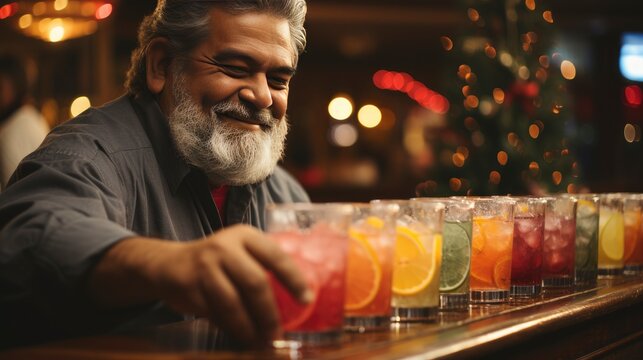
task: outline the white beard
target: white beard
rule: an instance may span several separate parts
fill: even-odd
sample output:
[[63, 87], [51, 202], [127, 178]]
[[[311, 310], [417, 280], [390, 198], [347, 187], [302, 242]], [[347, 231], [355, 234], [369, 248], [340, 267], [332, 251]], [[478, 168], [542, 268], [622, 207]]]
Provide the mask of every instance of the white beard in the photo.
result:
[[[214, 105], [210, 110], [210, 114], [205, 114], [200, 107], [189, 96], [186, 90], [184, 79], [179, 75], [174, 78], [176, 85], [173, 90], [174, 100], [177, 105], [169, 117], [169, 124], [171, 135], [180, 154], [188, 163], [204, 171], [213, 185], [242, 185], [260, 182], [272, 173], [277, 163], [283, 156], [288, 126], [287, 118], [274, 119], [268, 109], [256, 110], [245, 104], [224, 100]], [[219, 114], [233, 113], [235, 118], [250, 118], [261, 123], [263, 128], [259, 131], [244, 130], [220, 119]]]

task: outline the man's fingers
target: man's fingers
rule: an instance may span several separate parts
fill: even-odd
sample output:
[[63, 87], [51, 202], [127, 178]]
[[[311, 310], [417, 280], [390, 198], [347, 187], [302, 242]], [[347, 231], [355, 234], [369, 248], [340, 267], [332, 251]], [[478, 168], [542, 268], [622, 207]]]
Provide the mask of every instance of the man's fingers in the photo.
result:
[[246, 343], [255, 343], [257, 338], [257, 333], [253, 322], [248, 315], [241, 299], [235, 288], [223, 272], [216, 271], [210, 271], [205, 274], [202, 282], [203, 291], [208, 301], [210, 313], [215, 323], [233, 338]]
[[296, 298], [303, 303], [308, 303], [313, 300], [314, 295], [308, 286], [302, 272], [297, 266], [290, 256], [283, 252], [275, 242], [265, 235], [260, 238], [254, 237], [250, 238], [244, 243], [248, 252], [253, 256], [281, 282], [291, 293]]
[[253, 258], [239, 246], [239, 253], [228, 261], [224, 260], [224, 268], [228, 276], [234, 284], [244, 302], [245, 306], [254, 322], [261, 337], [265, 340], [273, 340], [280, 335], [280, 321], [277, 309], [267, 273], [254, 258]]

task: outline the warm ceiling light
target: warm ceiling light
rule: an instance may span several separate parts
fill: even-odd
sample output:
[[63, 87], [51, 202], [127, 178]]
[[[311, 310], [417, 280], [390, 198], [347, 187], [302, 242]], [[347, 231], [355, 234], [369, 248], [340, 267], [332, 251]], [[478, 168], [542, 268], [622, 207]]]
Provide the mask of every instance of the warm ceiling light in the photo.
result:
[[16, 11], [11, 14], [11, 21], [16, 28], [26, 35], [50, 42], [57, 42], [93, 34], [98, 27], [97, 20], [103, 20], [110, 16], [113, 10], [112, 1], [72, 0], [47, 0], [38, 2], [28, 1], [20, 1], [14, 2]]

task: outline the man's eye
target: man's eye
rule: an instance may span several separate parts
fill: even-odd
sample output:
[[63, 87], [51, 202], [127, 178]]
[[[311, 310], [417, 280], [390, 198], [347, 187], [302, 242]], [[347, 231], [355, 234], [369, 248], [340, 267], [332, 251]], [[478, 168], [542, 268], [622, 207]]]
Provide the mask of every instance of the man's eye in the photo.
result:
[[226, 72], [232, 76], [244, 76], [248, 74], [248, 70], [242, 67], [231, 65], [223, 65], [220, 67], [224, 68], [225, 72]]
[[289, 83], [290, 80], [288, 79], [276, 77], [274, 77], [269, 79], [270, 84], [274, 87], [279, 89], [283, 89], [287, 87]]

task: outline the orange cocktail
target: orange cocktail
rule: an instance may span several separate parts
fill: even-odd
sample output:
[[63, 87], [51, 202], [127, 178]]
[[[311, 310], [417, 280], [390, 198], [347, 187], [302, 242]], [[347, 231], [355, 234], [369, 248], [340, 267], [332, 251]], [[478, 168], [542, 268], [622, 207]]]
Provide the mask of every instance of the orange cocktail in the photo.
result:
[[514, 229], [513, 216], [513, 209], [514, 201], [502, 198], [480, 198], [475, 201], [472, 231], [472, 244], [470, 285], [471, 303], [499, 303], [508, 301], [511, 279], [513, 233]]
[[624, 258], [624, 273], [628, 275], [634, 275], [640, 273], [643, 269], [643, 238], [642, 219], [643, 215], [641, 210], [643, 198], [640, 194], [629, 194], [624, 196]]
[[399, 207], [395, 204], [353, 204], [353, 221], [349, 231], [350, 238], [348, 248], [345, 311], [345, 328], [358, 331], [389, 328], [391, 310], [390, 306], [391, 298], [391, 288], [393, 261], [393, 254], [395, 243], [395, 220]]

